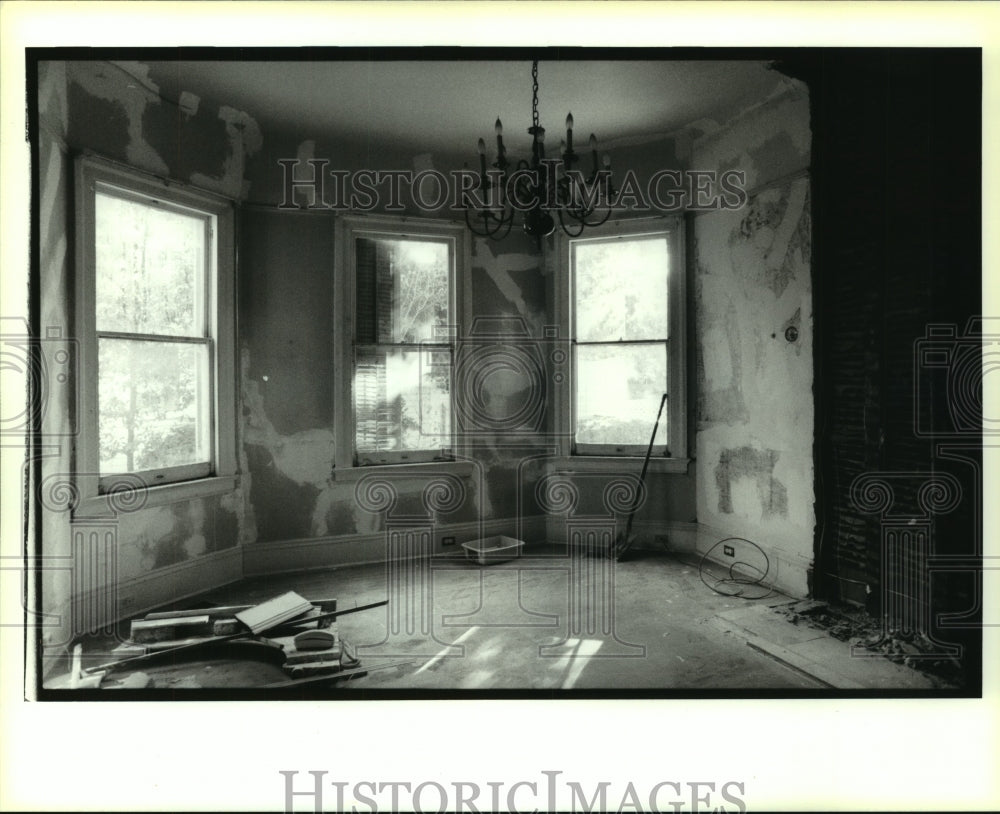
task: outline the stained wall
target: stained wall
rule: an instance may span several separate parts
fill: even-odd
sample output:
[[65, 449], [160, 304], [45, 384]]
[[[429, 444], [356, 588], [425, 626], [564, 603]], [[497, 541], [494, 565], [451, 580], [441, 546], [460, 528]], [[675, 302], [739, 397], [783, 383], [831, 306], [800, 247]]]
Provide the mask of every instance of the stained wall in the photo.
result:
[[[358, 478], [337, 477], [333, 441], [334, 233], [332, 212], [281, 212], [285, 181], [279, 158], [328, 157], [336, 168], [457, 169], [469, 156], [397, 154], [377, 143], [333, 144], [304, 124], [290, 132], [260, 130], [251, 112], [205, 103], [189, 93], [168, 101], [140, 63], [43, 63], [39, 81], [40, 262], [41, 323], [72, 339], [72, 154], [84, 150], [239, 200], [237, 487], [229, 494], [142, 508], [128, 506], [100, 533], [112, 540], [119, 595], [109, 601], [120, 615], [252, 573], [376, 560], [384, 556], [383, 533], [390, 513], [358, 495]], [[752, 194], [744, 210], [696, 213], [689, 228], [688, 286], [692, 373], [689, 377], [691, 462], [686, 474], [654, 474], [639, 524], [647, 541], [662, 532], [678, 546], [704, 549], [721, 535], [740, 535], [759, 541], [773, 559], [779, 584], [804, 594], [813, 541], [812, 404], [808, 98], [795, 87], [722, 123], [705, 123], [677, 137], [621, 148], [614, 160], [645, 175], [660, 168], [745, 169]], [[439, 529], [452, 528], [459, 541], [502, 530], [530, 540], [545, 536], [535, 485], [557, 451], [549, 370], [536, 381], [530, 364], [513, 371], [500, 365], [473, 391], [458, 390], [458, 416], [471, 430], [462, 440], [461, 486], [428, 509], [427, 477], [393, 477], [396, 514], [423, 513]], [[500, 243], [472, 237], [468, 282], [471, 310], [460, 330], [459, 355], [481, 366], [510, 353], [543, 354], [556, 322], [551, 283], [553, 245], [516, 235]], [[67, 437], [41, 466], [42, 478], [72, 472], [72, 389], [53, 396], [46, 420], [54, 436]], [[73, 560], [74, 535], [68, 504], [51, 501], [40, 514], [44, 553]], [[71, 593], [65, 576], [47, 576], [46, 607], [68, 606]], [[530, 420], [514, 427], [496, 419], [534, 399]], [[405, 213], [423, 215], [411, 202], [404, 199]], [[434, 551], [444, 551], [440, 533], [433, 541]]]
[[[689, 248], [694, 284], [695, 350], [694, 391], [696, 422], [698, 551], [706, 551], [726, 536], [746, 538], [759, 548], [734, 542], [735, 558], [743, 554], [756, 570], [768, 570], [767, 580], [796, 595], [806, 595], [813, 554], [815, 524], [813, 454], [814, 427], [811, 256], [809, 99], [803, 84], [789, 82], [786, 91], [741, 113], [718, 130], [701, 136], [693, 143], [692, 164], [701, 169], [739, 169], [746, 172], [747, 205], [741, 209], [697, 213], [693, 219], [693, 240]], [[726, 563], [726, 555], [717, 550], [712, 554]]]
[[245, 193], [243, 171], [246, 157], [260, 148], [261, 136], [254, 120], [241, 110], [204, 104], [189, 94], [181, 101], [164, 99], [142, 63], [80, 62], [40, 62], [38, 79], [39, 275], [39, 335], [66, 344], [70, 361], [52, 372], [57, 388], [46, 387], [43, 398], [43, 444], [39, 457], [37, 519], [43, 556], [57, 566], [42, 573], [42, 607], [55, 621], [45, 627], [42, 639], [54, 649], [66, 644], [74, 631], [89, 629], [152, 604], [192, 594], [239, 577], [241, 567], [237, 545], [249, 536], [240, 487], [230, 493], [154, 506], [126, 498], [98, 514], [78, 504], [76, 484], [97, 474], [74, 472], [75, 410], [82, 372], [76, 364], [76, 345], [73, 230], [74, 156], [92, 153], [156, 175], [181, 181], [237, 200]]

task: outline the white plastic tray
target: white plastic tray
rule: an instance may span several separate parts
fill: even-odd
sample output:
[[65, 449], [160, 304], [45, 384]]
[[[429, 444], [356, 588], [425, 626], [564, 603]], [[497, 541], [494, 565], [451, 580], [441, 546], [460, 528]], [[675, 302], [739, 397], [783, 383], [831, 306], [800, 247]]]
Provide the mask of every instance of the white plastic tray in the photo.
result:
[[488, 565], [511, 560], [519, 557], [524, 543], [516, 539], [502, 535], [498, 535], [473, 541], [462, 543], [467, 559], [476, 562], [480, 565]]

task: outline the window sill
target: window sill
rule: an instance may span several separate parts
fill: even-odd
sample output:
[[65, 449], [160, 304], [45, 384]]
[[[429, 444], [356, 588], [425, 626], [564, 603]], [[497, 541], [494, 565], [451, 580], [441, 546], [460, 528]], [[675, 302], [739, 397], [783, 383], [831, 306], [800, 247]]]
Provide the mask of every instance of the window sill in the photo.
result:
[[146, 487], [133, 493], [121, 493], [117, 495], [92, 495], [81, 499], [74, 511], [75, 518], [111, 516], [152, 507], [217, 495], [230, 493], [237, 487], [239, 478], [235, 475], [222, 475], [177, 483]]
[[[637, 473], [641, 471], [643, 457], [603, 456], [574, 456], [561, 457], [550, 464], [552, 472], [571, 474], [575, 472], [599, 472], [615, 474], [624, 473]], [[687, 474], [690, 458], [658, 458], [654, 457], [649, 460], [647, 473]]]
[[352, 482], [356, 481], [367, 475], [385, 475], [399, 477], [411, 476], [418, 477], [440, 473], [449, 474], [461, 477], [469, 477], [475, 472], [475, 464], [469, 461], [443, 461], [376, 464], [334, 469], [334, 481]]

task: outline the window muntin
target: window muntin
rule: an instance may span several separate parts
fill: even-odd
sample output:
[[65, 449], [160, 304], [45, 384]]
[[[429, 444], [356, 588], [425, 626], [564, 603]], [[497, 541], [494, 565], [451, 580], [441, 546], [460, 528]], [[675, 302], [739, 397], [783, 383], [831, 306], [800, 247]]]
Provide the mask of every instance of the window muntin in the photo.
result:
[[454, 307], [455, 248], [453, 240], [419, 236], [386, 236], [370, 234], [353, 238], [355, 323], [353, 396], [354, 418], [354, 449], [357, 464], [420, 460], [441, 457], [442, 449], [451, 445], [453, 347], [451, 341]]
[[[575, 241], [570, 243], [574, 336], [573, 451], [580, 455], [644, 455], [663, 392], [670, 394], [671, 256], [670, 233], [660, 233]], [[663, 411], [652, 454], [669, 454], [670, 410]]]

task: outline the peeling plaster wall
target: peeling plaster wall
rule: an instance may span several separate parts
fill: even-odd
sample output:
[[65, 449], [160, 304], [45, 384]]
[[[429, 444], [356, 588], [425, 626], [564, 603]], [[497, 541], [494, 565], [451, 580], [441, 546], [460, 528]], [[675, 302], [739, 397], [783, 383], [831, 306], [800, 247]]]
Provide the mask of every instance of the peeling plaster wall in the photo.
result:
[[[72, 339], [71, 306], [68, 297], [72, 280], [69, 238], [72, 233], [71, 183], [73, 166], [64, 144], [67, 121], [67, 88], [65, 64], [44, 62], [39, 68], [38, 99], [40, 134], [38, 149], [39, 189], [39, 298], [41, 311], [39, 325], [43, 333], [56, 332], [68, 340]], [[39, 485], [67, 479], [66, 475], [71, 472], [74, 396], [71, 387], [49, 387], [42, 408], [42, 430], [46, 442], [37, 464]], [[47, 644], [59, 645], [67, 642], [73, 633], [70, 612], [71, 574], [65, 569], [44, 569], [41, 582], [41, 609], [59, 619], [59, 627], [44, 630], [43, 639]], [[32, 520], [43, 542], [42, 555], [69, 564], [72, 556], [72, 537], [68, 514], [59, 501], [39, 500], [37, 516]], [[11, 334], [28, 336], [28, 324], [10, 325], [4, 318], [5, 350]]]
[[[432, 168], [447, 172], [455, 163], [432, 155], [402, 156], [368, 146], [330, 144], [322, 139], [278, 132], [268, 134], [267, 147], [249, 166], [255, 201], [263, 206], [245, 209], [242, 218], [240, 328], [244, 478], [247, 522], [255, 524], [257, 544], [378, 533], [384, 528], [385, 514], [366, 511], [355, 497], [355, 483], [334, 476], [333, 330], [334, 213], [281, 211], [275, 207], [285, 199], [285, 177], [279, 158], [328, 159], [330, 170]], [[518, 464], [542, 453], [548, 398], [534, 389], [530, 368], [497, 370], [478, 382], [475, 392], [459, 392], [456, 419], [471, 431], [460, 437], [458, 455], [473, 462], [474, 474], [464, 482], [465, 499], [441, 520], [450, 523], [510, 519], [539, 513], [532, 499], [536, 470]], [[465, 270], [473, 310], [466, 317], [456, 355], [465, 365], [490, 364], [495, 353], [536, 344], [548, 322], [543, 259], [536, 242], [516, 234], [503, 243], [471, 238], [472, 266]], [[389, 477], [399, 491], [398, 514], [410, 506], [417, 515], [425, 512], [419, 498], [425, 482], [394, 474]], [[519, 427], [498, 426], [489, 432], [489, 416], [506, 417], [530, 398], [540, 399], [538, 420]], [[434, 215], [417, 210], [407, 196], [402, 198], [407, 215]], [[355, 550], [344, 546], [344, 556], [356, 556]]]
[[[456, 417], [465, 432], [460, 434], [460, 452], [477, 466], [464, 516], [468, 519], [516, 519], [540, 515], [534, 489], [546, 461], [558, 457], [553, 427], [552, 369], [546, 358], [553, 343], [549, 331], [557, 323], [551, 292], [553, 258], [557, 250], [553, 241], [538, 242], [520, 233], [519, 223], [503, 242], [471, 236], [471, 263], [467, 273], [470, 305], [456, 353], [457, 364], [477, 367], [484, 375], [458, 379]], [[369, 142], [336, 142], [304, 129], [293, 133], [268, 132], [267, 147], [247, 164], [255, 202], [272, 207], [284, 202], [306, 205], [315, 201], [309, 190], [293, 190], [288, 182], [313, 180], [312, 166], [301, 166], [290, 175], [278, 162], [283, 159], [327, 161], [326, 171], [435, 169], [446, 174], [463, 166], [473, 155], [406, 155]], [[362, 532], [371, 525], [352, 525], [357, 511], [354, 494], [335, 481], [318, 480], [295, 487], [274, 463], [272, 445], [291, 442], [285, 430], [252, 452], [250, 506], [258, 520], [276, 511], [286, 519], [261, 529], [260, 542]], [[314, 230], [332, 230], [328, 211], [308, 215], [275, 212], [271, 219], [297, 223], [302, 241], [294, 268], [276, 256], [247, 277], [251, 280], [287, 276], [309, 301], [330, 302], [326, 288], [316, 280], [332, 280], [332, 252], [319, 259], [310, 247]], [[637, 524], [661, 525], [676, 519], [688, 523], [695, 517], [694, 482], [692, 475], [649, 475], [651, 498], [637, 517]], [[608, 145], [618, 166], [633, 169], [642, 186], [656, 170], [681, 168], [691, 145], [663, 136], [641, 144]], [[251, 296], [242, 315], [241, 341], [255, 368], [261, 354], [272, 355], [276, 350], [263, 347], [260, 330], [292, 311], [289, 298]], [[284, 411], [297, 414], [308, 406], [309, 396], [261, 382], [262, 368], [244, 379], [246, 404], [253, 404], [256, 391], [279, 394], [260, 414], [262, 424]], [[425, 212], [415, 205], [403, 186], [400, 214], [457, 219], [456, 211]], [[247, 264], [261, 254], [264, 230], [256, 226], [246, 228], [244, 239], [255, 246], [242, 252]], [[315, 371], [328, 371], [329, 361], [313, 348], [306, 351]], [[324, 201], [337, 201], [337, 189], [328, 179], [323, 186]], [[529, 417], [520, 425], [508, 426], [504, 418], [521, 410]], [[261, 477], [274, 480], [274, 492], [259, 486]], [[291, 235], [273, 233], [280, 244], [296, 239]], [[382, 206], [374, 211], [385, 212], [387, 187], [382, 185]], [[328, 461], [332, 463], [332, 444], [325, 442]], [[275, 496], [295, 492], [287, 502]], [[463, 383], [474, 381], [476, 385], [463, 392]], [[310, 429], [334, 426], [312, 423]]]
[[690, 260], [694, 264], [696, 345], [695, 395], [697, 407], [697, 516], [700, 527], [698, 549], [704, 550], [726, 535], [746, 537], [764, 548], [772, 564], [767, 580], [796, 595], [807, 595], [814, 541], [813, 394], [809, 179], [810, 138], [808, 96], [797, 82], [786, 93], [744, 112], [724, 127], [694, 142], [691, 165], [701, 169], [741, 169], [746, 171], [749, 200], [741, 210], [707, 212], [695, 215]]
[[[73, 340], [73, 154], [86, 152], [237, 199], [248, 191], [243, 178], [246, 157], [262, 147], [261, 133], [250, 115], [229, 108], [213, 109], [189, 94], [181, 100], [164, 99], [144, 65], [133, 62], [41, 62], [38, 85], [39, 127], [38, 162], [40, 197], [40, 275], [38, 281], [41, 331]], [[127, 585], [138, 579], [144, 585], [158, 571], [230, 550], [249, 537], [244, 498], [238, 490], [234, 493], [121, 512], [104, 522], [101, 533], [112, 542], [114, 566], [110, 576], [116, 589], [105, 612], [126, 615], [150, 600], [156, 591], [136, 589], [130, 607], [112, 605], [128, 593]], [[69, 505], [52, 485], [73, 480], [72, 427], [79, 371], [73, 370], [65, 387], [56, 388], [46, 397], [44, 430], [47, 457], [41, 463], [42, 494], [39, 519], [43, 556], [63, 559], [81, 582], [74, 539], [86, 526], [86, 519], [69, 511]], [[71, 587], [69, 572], [57, 571], [43, 577], [42, 609], [59, 614], [64, 626], [46, 633], [49, 645], [65, 645], [73, 627], [104, 623], [106, 619], [74, 619], [69, 611], [72, 598], [81, 599], [80, 588]], [[196, 579], [172, 588], [175, 597], [234, 577], [230, 566], [205, 564]], [[107, 578], [89, 575], [81, 583], [97, 591], [108, 588]]]

